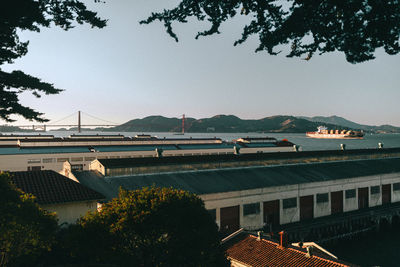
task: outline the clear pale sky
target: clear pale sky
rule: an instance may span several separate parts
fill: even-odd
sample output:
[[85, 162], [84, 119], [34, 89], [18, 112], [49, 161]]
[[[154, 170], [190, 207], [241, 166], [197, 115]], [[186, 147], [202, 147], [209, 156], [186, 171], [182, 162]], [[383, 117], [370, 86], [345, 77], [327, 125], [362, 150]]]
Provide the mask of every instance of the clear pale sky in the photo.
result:
[[[25, 32], [21, 34], [22, 40], [30, 40], [29, 53], [12, 65], [4, 66], [5, 70], [20, 69], [66, 90], [59, 95], [45, 96], [39, 99], [25, 93], [21, 98], [23, 103], [45, 113], [48, 119], [57, 120], [79, 110], [110, 121], [122, 122], [151, 115], [161, 115], [169, 117], [180, 117], [183, 113], [190, 117], [199, 118], [209, 117], [219, 114], [232, 114], [245, 119], [252, 118], [257, 119], [274, 115], [330, 116], [337, 115], [359, 123], [372, 125], [391, 124], [400, 127], [400, 55], [390, 56], [379, 50], [375, 60], [355, 65], [348, 63], [342, 53], [335, 53], [314, 57], [309, 61], [285, 57], [284, 53], [272, 57], [264, 52], [255, 53], [257, 38], [252, 38], [244, 44], [234, 47], [233, 42], [241, 36], [242, 27], [248, 18], [240, 16], [233, 21], [225, 23], [221, 29], [222, 34], [194, 40], [195, 33], [208, 27], [205, 23], [174, 24], [179, 38], [178, 44], [167, 35], [162, 24], [158, 22], [147, 25], [139, 25], [139, 21], [146, 18], [151, 12], [173, 7], [176, 1], [148, 0], [107, 0], [105, 4], [87, 3], [103, 17], [108, 19], [108, 26], [103, 29], [92, 29], [84, 24], [66, 32], [55, 27], [44, 29], [39, 33]], [[16, 117], [18, 125], [27, 122]]]

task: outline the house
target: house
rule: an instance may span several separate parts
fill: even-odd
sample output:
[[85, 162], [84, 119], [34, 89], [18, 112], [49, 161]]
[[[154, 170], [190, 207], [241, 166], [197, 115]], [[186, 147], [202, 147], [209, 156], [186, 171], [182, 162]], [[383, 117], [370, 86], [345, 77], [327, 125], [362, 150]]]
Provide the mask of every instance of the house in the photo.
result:
[[[246, 267], [250, 266], [254, 267], [277, 266], [287, 267], [296, 266], [330, 267], [344, 267], [357, 266], [352, 264], [341, 261], [335, 256], [313, 242], [314, 246], [295, 246], [287, 243], [281, 238], [279, 243], [267, 237], [261, 235], [260, 233], [256, 236], [242, 232], [225, 242], [223, 242], [223, 246], [225, 247], [227, 256], [231, 263], [231, 267]], [[282, 236], [285, 233], [281, 232]]]
[[100, 201], [106, 199], [103, 195], [54, 171], [48, 170], [42, 171], [30, 171], [10, 172], [11, 178], [16, 187], [27, 193], [34, 195], [39, 206], [48, 211], [57, 213], [59, 224], [69, 223], [75, 223], [78, 218], [90, 211], [97, 210]]

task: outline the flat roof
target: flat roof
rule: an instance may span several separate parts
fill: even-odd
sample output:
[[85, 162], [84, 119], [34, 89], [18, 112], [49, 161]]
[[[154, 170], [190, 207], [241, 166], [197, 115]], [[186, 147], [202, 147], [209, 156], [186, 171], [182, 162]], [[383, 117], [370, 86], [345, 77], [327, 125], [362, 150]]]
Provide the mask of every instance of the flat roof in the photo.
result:
[[298, 159], [314, 157], [344, 156], [359, 155], [378, 155], [386, 153], [400, 153], [400, 148], [388, 148], [386, 149], [364, 149], [344, 150], [346, 151], [338, 150], [308, 151], [294, 152], [282, 152], [260, 153], [253, 153], [234, 155], [236, 154], [219, 154], [175, 156], [129, 158], [111, 159], [98, 159], [101, 164], [106, 168], [126, 168], [144, 166], [174, 165], [183, 164], [207, 163], [212, 162], [232, 162], [247, 161], [270, 160], [293, 159]]
[[[171, 187], [188, 191], [197, 194], [207, 194], [246, 190], [279, 186], [300, 184], [352, 178], [384, 174], [396, 173], [400, 172], [400, 158], [387, 158], [383, 159], [377, 159], [315, 163], [254, 167], [250, 167], [175, 172], [108, 177], [102, 179], [98, 179], [98, 173], [92, 171], [78, 172], [73, 172], [79, 181], [80, 177], [93, 181], [102, 180], [110, 185], [110, 192], [104, 192], [108, 197], [116, 192], [116, 188], [122, 187], [126, 189], [133, 190], [151, 186], [164, 187]], [[90, 176], [96, 174], [92, 180]]]
[[191, 149], [211, 149], [232, 148], [233, 153], [233, 144], [229, 145], [222, 143], [220, 144], [197, 144], [189, 145], [181, 144], [177, 145], [173, 144], [165, 144], [133, 145], [103, 145], [70, 146], [57, 146], [35, 147], [4, 146], [0, 146], [0, 155], [25, 154], [43, 154], [66, 153], [71, 153], [90, 152], [90, 149], [93, 148], [99, 152], [107, 152], [130, 151], [154, 151], [156, 148], [166, 150], [177, 150], [179, 149], [183, 151]]
[[45, 147], [25, 148], [21, 148], [14, 146], [10, 147], [0, 147], [0, 155], [7, 155], [28, 154], [45, 154], [66, 153], [75, 153], [90, 152], [89, 148], [87, 147]]

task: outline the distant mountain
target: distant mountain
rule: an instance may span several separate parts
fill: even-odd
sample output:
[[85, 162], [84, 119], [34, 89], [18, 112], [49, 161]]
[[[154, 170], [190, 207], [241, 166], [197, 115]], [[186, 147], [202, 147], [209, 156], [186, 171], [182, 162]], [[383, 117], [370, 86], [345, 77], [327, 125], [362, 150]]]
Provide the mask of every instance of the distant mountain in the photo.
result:
[[[245, 120], [233, 115], [217, 115], [210, 118], [204, 118], [200, 119], [188, 118], [185, 119], [185, 132], [196, 132], [200, 133], [205, 132], [231, 133], [238, 132], [252, 132], [299, 133], [303, 133], [316, 130], [318, 126], [323, 125], [330, 129], [335, 129], [346, 130], [350, 129], [376, 133], [400, 133], [400, 127], [391, 126], [391, 125], [372, 126], [359, 124], [338, 116], [322, 117], [324, 116], [306, 117], [300, 117], [279, 115], [262, 118], [257, 120], [253, 119]], [[86, 131], [121, 132], [181, 132], [182, 128], [182, 120], [179, 118], [168, 118], [161, 116], [150, 116], [142, 119], [134, 119], [115, 127], [109, 128], [83, 129]], [[17, 132], [30, 131], [11, 126], [0, 126], [0, 132]], [[72, 128], [71, 130], [76, 130], [76, 128]]]
[[[192, 118], [186, 118], [185, 123], [185, 131], [188, 132], [211, 132], [210, 131], [222, 133], [223, 132], [275, 132], [298, 133], [303, 133], [316, 130], [318, 123], [292, 116], [274, 116], [256, 120], [244, 120], [232, 115], [219, 115], [209, 118], [196, 119]], [[181, 132], [181, 119], [175, 118], [168, 118], [160, 116], [151, 116], [141, 119], [135, 119], [116, 127], [107, 129], [107, 131], [134, 132]], [[328, 128], [329, 127], [334, 129], [335, 125], [327, 124]]]
[[[182, 124], [182, 120], [177, 118], [168, 118], [161, 116], [150, 116], [142, 119], [137, 119], [131, 120], [121, 125], [114, 127], [106, 129], [105, 130], [109, 131], [132, 132], [130, 131], [139, 132], [181, 132]], [[193, 118], [185, 118], [185, 124], [189, 126], [195, 119]]]
[[29, 129], [24, 129], [14, 126], [4, 125], [0, 125], [0, 133], [5, 132], [34, 132], [33, 130]]
[[337, 116], [333, 116], [327, 117], [320, 116], [308, 117], [300, 116], [297, 118], [300, 118], [308, 120], [314, 122], [326, 123], [347, 127], [351, 129], [357, 129], [371, 132], [382, 133], [400, 133], [400, 127], [391, 126], [391, 125], [372, 126], [360, 124], [353, 122], [341, 117]]

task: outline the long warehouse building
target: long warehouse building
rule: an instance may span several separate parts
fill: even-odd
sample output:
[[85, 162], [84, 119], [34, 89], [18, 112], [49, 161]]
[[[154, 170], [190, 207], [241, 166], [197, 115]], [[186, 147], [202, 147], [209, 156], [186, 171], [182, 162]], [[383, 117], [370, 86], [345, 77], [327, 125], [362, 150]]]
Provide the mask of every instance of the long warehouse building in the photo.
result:
[[394, 203], [400, 201], [400, 157], [377, 159], [337, 161], [329, 162], [292, 164], [277, 166], [255, 166], [232, 168], [184, 170], [164, 170], [151, 173], [139, 174], [135, 170], [141, 166], [128, 166], [133, 163], [128, 161], [125, 170], [131, 169], [134, 174], [129, 174], [125, 172], [121, 175], [110, 172], [106, 176], [103, 168], [112, 168], [112, 160], [100, 161], [92, 166], [92, 171], [72, 171], [70, 164], [65, 164], [62, 173], [67, 175], [72, 179], [103, 194], [109, 199], [117, 196], [119, 187], [131, 190], [152, 186], [171, 187], [186, 190], [200, 196], [205, 203], [206, 207], [214, 217], [221, 230], [231, 232], [242, 227], [246, 229], [259, 229], [268, 225], [277, 226], [337, 214]]

